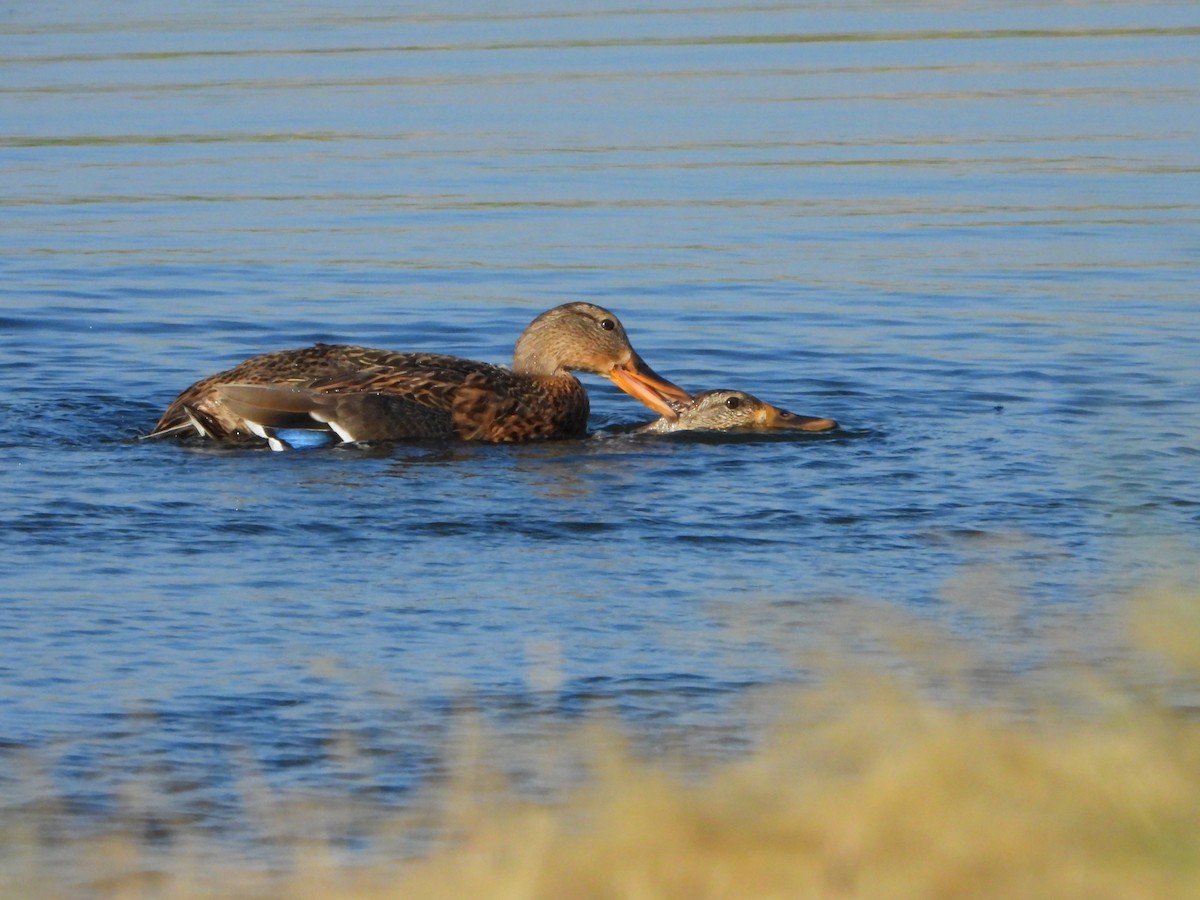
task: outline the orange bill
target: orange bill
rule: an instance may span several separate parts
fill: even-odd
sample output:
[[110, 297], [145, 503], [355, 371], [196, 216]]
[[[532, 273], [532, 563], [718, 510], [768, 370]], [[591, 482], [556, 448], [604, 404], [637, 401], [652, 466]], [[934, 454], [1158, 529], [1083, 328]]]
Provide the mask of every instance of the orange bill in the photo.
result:
[[765, 416], [762, 424], [765, 429], [774, 430], [792, 430], [812, 432], [828, 431], [838, 427], [838, 423], [830, 419], [798, 415], [765, 403]]
[[678, 418], [678, 414], [672, 403], [690, 403], [692, 398], [687, 392], [658, 375], [635, 352], [626, 363], [616, 366], [610, 371], [609, 376], [614, 383], [624, 391], [634, 397], [659, 414], [670, 419]]

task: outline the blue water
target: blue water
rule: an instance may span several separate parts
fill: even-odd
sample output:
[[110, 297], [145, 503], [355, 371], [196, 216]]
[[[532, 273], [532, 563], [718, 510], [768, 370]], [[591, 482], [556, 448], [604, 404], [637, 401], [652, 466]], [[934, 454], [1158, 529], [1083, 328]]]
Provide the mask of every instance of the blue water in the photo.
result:
[[[782, 711], [750, 698], [810, 675], [809, 653], [854, 649], [858, 622], [896, 611], [931, 622], [999, 659], [1002, 679], [1075, 655], [1099, 667], [1119, 660], [1121, 609], [1139, 587], [1195, 578], [1200, 538], [1200, 14], [1192, 4], [833, 5], [587, 7], [567, 13], [529, 4], [460, 4], [434, 15], [360, 4], [212, 4], [179, 10], [136, 1], [108, 9], [21, 5], [0, 12], [0, 365], [6, 389], [0, 396], [0, 790], [5, 810], [76, 826], [131, 813], [237, 836], [250, 830], [239, 779], [249, 768], [273, 790], [402, 806], [448, 766], [465, 715], [515, 742], [593, 713], [617, 719], [645, 752], [740, 753]], [[802, 414], [836, 417], [843, 433], [786, 440], [619, 434], [651, 413], [593, 377], [593, 438], [544, 445], [348, 448], [285, 454], [136, 442], [181, 388], [252, 354], [322, 339], [507, 362], [519, 331], [541, 310], [578, 298], [619, 313], [640, 353], [660, 372], [692, 390], [736, 387]]]

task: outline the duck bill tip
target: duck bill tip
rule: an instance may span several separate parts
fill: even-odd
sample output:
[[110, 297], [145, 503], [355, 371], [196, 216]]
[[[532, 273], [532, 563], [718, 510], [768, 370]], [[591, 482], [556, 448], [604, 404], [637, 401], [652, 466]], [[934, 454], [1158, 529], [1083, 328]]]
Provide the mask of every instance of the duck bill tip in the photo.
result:
[[838, 423], [832, 419], [799, 415], [792, 413], [788, 413], [775, 407], [767, 417], [765, 424], [768, 430], [816, 432], [821, 432], [833, 430], [839, 427]]
[[637, 399], [660, 415], [670, 419], [678, 419], [678, 412], [674, 404], [686, 404], [691, 402], [691, 395], [682, 389], [658, 375], [635, 354], [627, 363], [613, 367], [608, 374], [610, 379], [621, 389]]

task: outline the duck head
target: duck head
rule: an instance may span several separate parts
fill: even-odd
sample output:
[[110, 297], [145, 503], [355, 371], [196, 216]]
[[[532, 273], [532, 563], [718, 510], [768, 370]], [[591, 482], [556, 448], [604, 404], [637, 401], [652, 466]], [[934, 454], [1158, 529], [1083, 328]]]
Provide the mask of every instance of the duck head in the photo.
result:
[[730, 390], [714, 390], [696, 394], [691, 404], [677, 409], [677, 418], [663, 422], [658, 430], [671, 431], [791, 431], [820, 432], [838, 428], [837, 422], [829, 419], [798, 415], [764, 402], [745, 392]]
[[523, 332], [517, 343], [514, 354], [514, 371], [520, 374], [543, 376], [560, 376], [572, 371], [586, 372], [607, 377], [624, 391], [668, 419], [675, 419], [677, 405], [689, 403], [692, 398], [687, 392], [655, 373], [634, 350], [619, 319], [612, 312], [593, 304], [578, 302], [558, 306], [538, 316]]

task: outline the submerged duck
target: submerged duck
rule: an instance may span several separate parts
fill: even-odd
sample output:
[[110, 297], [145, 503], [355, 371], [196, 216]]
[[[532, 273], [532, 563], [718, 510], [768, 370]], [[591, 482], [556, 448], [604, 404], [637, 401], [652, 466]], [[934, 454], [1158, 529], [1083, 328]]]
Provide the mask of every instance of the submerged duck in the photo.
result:
[[573, 437], [585, 434], [589, 410], [588, 394], [572, 371], [602, 375], [667, 419], [676, 416], [674, 404], [691, 402], [691, 395], [655, 373], [633, 349], [617, 316], [599, 306], [580, 302], [561, 305], [537, 316], [517, 340], [512, 368], [438, 354], [393, 352], [362, 347], [324, 344], [263, 354], [191, 385], [170, 404], [148, 437], [193, 434], [223, 442], [266, 442], [276, 450], [329, 442], [447, 439], [500, 442]]
[[730, 390], [713, 390], [696, 394], [689, 404], [674, 407], [675, 415], [663, 417], [638, 429], [639, 433], [671, 433], [683, 431], [748, 431], [765, 432], [788, 431], [821, 432], [838, 428], [838, 423], [830, 419], [797, 415], [764, 402], [745, 392]]

